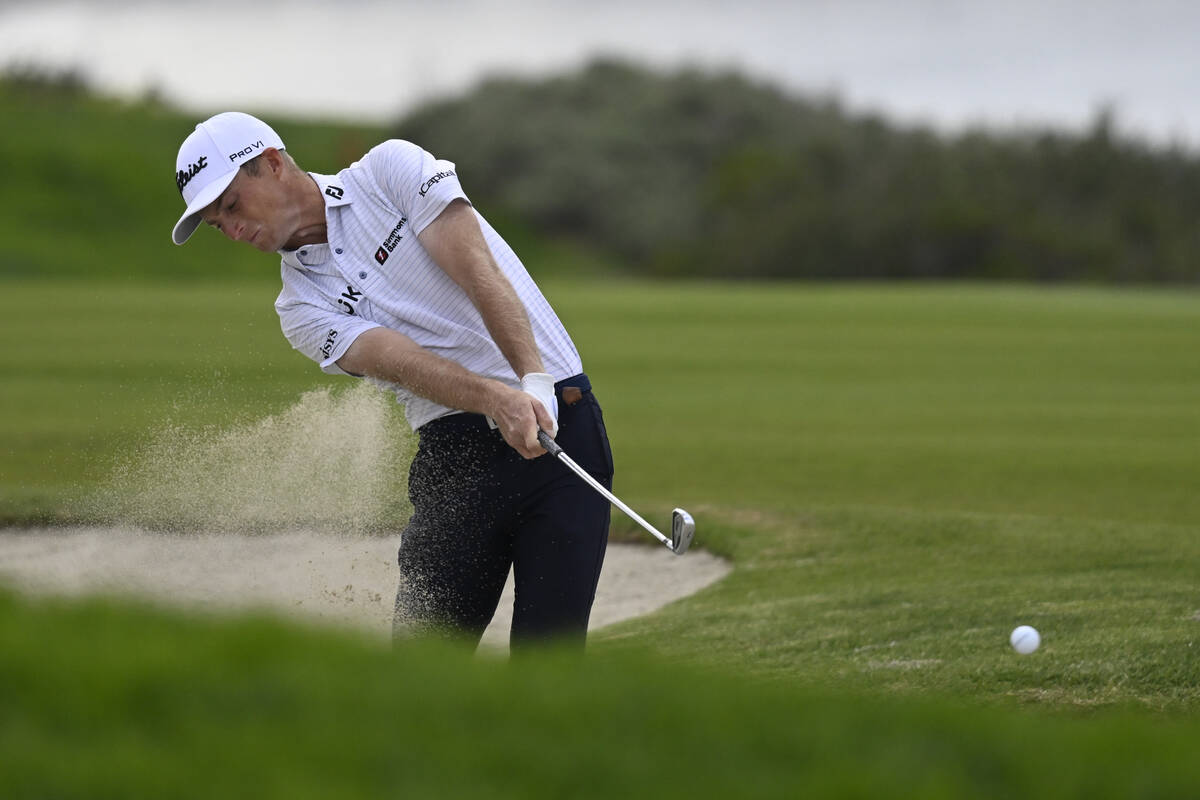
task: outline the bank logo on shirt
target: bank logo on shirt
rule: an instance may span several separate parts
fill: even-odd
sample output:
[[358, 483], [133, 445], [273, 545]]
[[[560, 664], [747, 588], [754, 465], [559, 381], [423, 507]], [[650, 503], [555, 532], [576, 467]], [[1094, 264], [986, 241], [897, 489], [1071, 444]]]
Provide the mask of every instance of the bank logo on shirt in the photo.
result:
[[376, 252], [375, 257], [376, 261], [381, 265], [385, 263], [390, 253], [393, 252], [403, 238], [402, 230], [407, 221], [407, 217], [401, 216], [398, 222], [385, 240]]

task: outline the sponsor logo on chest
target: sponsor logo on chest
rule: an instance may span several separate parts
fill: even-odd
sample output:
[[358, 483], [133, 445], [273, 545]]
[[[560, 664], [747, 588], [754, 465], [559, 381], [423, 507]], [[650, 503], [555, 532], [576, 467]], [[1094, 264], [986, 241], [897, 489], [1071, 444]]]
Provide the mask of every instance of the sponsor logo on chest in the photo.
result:
[[402, 230], [407, 222], [407, 218], [402, 216], [398, 222], [378, 249], [375, 255], [376, 261], [381, 265], [385, 263], [388, 257], [395, 249], [403, 238]]
[[356, 315], [356, 310], [358, 302], [362, 299], [363, 292], [354, 288], [353, 286], [347, 285], [345, 291], [337, 298], [336, 302], [343, 307], [343, 309], [347, 314]]

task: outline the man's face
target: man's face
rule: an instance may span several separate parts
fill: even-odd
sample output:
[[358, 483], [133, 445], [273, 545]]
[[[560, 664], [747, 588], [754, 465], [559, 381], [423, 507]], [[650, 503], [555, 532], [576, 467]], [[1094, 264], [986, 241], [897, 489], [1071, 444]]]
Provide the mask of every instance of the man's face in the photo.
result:
[[225, 191], [200, 214], [204, 222], [216, 228], [233, 241], [244, 241], [265, 252], [273, 252], [283, 247], [292, 231], [285, 229], [288, 216], [283, 202], [284, 194], [276, 174], [261, 155], [257, 175], [252, 175], [241, 169]]

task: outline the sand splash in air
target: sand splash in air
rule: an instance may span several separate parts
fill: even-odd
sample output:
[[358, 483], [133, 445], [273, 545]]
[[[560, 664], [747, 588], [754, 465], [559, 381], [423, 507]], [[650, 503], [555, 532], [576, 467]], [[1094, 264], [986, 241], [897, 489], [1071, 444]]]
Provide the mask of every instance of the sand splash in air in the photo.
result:
[[[197, 430], [164, 425], [116, 469], [111, 486], [97, 497], [95, 514], [105, 523], [94, 528], [9, 530], [0, 535], [0, 583], [29, 591], [69, 595], [94, 592], [116, 592], [205, 612], [261, 608], [306, 621], [359, 628], [384, 638], [390, 636], [393, 600], [399, 575], [396, 558], [399, 536], [411, 512], [406, 496], [407, 470], [417, 443], [392, 395], [362, 382], [351, 387], [307, 392], [289, 409], [255, 421]], [[695, 549], [681, 560], [661, 547], [610, 545], [589, 626], [593, 629], [652, 611], [720, 579], [730, 569], [725, 562]], [[504, 649], [511, 617], [513, 590], [511, 575], [496, 616], [484, 637], [485, 647]]]
[[293, 406], [275, 415], [223, 429], [188, 430], [167, 425], [153, 434], [147, 444], [116, 469], [114, 485], [103, 494], [104, 516], [149, 529], [177, 532], [261, 533], [302, 528], [350, 534], [400, 530], [411, 512], [406, 496], [407, 470], [417, 442], [393, 396], [363, 382], [346, 389], [321, 389], [305, 393]]

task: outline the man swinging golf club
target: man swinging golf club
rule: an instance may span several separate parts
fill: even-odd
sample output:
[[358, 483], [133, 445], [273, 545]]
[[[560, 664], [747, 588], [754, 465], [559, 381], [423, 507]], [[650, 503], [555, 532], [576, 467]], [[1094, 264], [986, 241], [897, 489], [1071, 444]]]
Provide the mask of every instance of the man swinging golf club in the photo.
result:
[[183, 244], [203, 221], [232, 239], [281, 256], [282, 290], [275, 304], [286, 339], [327, 373], [365, 377], [395, 391], [420, 439], [408, 482], [414, 513], [403, 534], [398, 556], [401, 575], [396, 601], [396, 629], [450, 633], [476, 643], [493, 616], [511, 565], [516, 588], [511, 637], [514, 647], [552, 637], [583, 642], [607, 543], [610, 509], [608, 500], [546, 452], [537, 435], [544, 429], [598, 483], [611, 490], [613, 463], [601, 411], [572, 340], [517, 256], [467, 199], [453, 165], [404, 140], [386, 140], [334, 176], [306, 172], [289, 156], [280, 137], [266, 123], [246, 114], [226, 111], [199, 124], [180, 146], [175, 178], [187, 208], [173, 230], [173, 242]]

